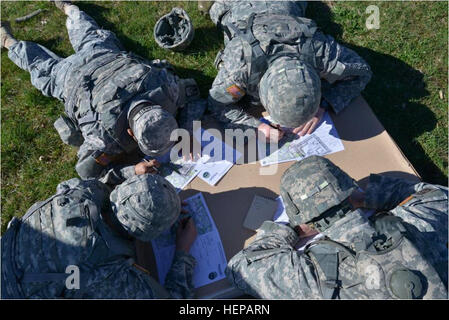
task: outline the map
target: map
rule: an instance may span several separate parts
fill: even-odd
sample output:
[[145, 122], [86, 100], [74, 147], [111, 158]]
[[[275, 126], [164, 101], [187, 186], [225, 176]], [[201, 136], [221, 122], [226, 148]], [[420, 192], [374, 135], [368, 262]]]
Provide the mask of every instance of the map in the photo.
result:
[[[187, 202], [187, 206], [184, 207], [192, 218], [194, 219], [195, 225], [197, 229], [198, 235], [202, 235], [213, 231], [213, 225], [210, 218], [208, 214], [207, 207], [204, 206], [202, 197], [193, 197]], [[175, 243], [176, 237], [176, 230], [178, 226], [178, 222], [176, 222], [171, 228], [162, 234], [154, 240], [158, 247], [162, 248], [171, 246]], [[185, 215], [179, 219], [187, 217]]]
[[[185, 160], [181, 157], [173, 161], [170, 159], [171, 151], [155, 159], [162, 165], [159, 169], [159, 173], [175, 187], [178, 193], [182, 190], [198, 175], [204, 181], [211, 185], [216, 185], [220, 180], [231, 168], [236, 160], [240, 158], [241, 154], [237, 151], [229, 146], [221, 140], [200, 127], [195, 134], [196, 139], [201, 140], [201, 158], [195, 162], [189, 160]], [[150, 160], [149, 156], [144, 159]]]
[[285, 128], [286, 134], [280, 141], [277, 150], [270, 150], [270, 145], [267, 143], [265, 150], [259, 146], [259, 156], [261, 165], [266, 166], [272, 164], [296, 160], [297, 161], [312, 155], [318, 155], [322, 156], [344, 150], [344, 146], [340, 139], [331, 119], [327, 112], [323, 117], [323, 118], [320, 124], [313, 133], [302, 137], [292, 133], [291, 129]]
[[189, 161], [185, 161], [181, 159], [174, 162], [162, 163], [160, 169], [160, 174], [173, 185], [176, 189], [178, 193], [191, 181], [196, 177], [201, 170], [198, 163]]
[[[213, 220], [202, 193], [199, 193], [189, 198], [184, 200], [187, 204], [186, 209], [194, 221], [197, 229], [198, 235], [191, 248], [190, 252], [196, 261], [193, 277], [194, 288], [197, 288], [225, 278], [224, 272], [227, 262], [220, 236]], [[168, 230], [152, 241], [153, 252], [155, 256], [159, 279], [162, 284], [165, 282], [165, 278], [171, 267], [175, 251], [176, 237], [176, 231], [179, 221]]]

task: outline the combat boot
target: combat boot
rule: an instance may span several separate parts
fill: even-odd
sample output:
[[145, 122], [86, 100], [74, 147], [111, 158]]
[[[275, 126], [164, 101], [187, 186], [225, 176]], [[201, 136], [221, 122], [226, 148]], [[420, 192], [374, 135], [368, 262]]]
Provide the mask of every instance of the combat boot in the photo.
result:
[[10, 23], [7, 21], [0, 21], [0, 42], [1, 48], [7, 48], [7, 49], [13, 44], [17, 42], [17, 41], [12, 34]]

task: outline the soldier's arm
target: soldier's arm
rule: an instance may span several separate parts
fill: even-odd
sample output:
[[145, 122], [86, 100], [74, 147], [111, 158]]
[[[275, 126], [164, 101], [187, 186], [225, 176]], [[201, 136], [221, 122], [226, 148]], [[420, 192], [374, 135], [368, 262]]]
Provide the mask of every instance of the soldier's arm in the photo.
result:
[[243, 130], [250, 128], [256, 128], [260, 125], [260, 121], [247, 113], [237, 104], [246, 94], [247, 80], [247, 66], [244, 60], [244, 54], [241, 40], [237, 39], [233, 39], [226, 47], [222, 56], [222, 61], [220, 65], [219, 71], [215, 79], [209, 92], [208, 103], [209, 110], [217, 120], [221, 122], [225, 128], [230, 128], [234, 129], [239, 128]]
[[405, 200], [408, 197], [425, 189], [439, 189], [447, 194], [447, 188], [435, 185], [424, 183], [418, 183], [402, 179], [389, 177], [371, 173], [368, 186], [365, 192], [365, 207], [380, 210], [389, 210], [395, 207]]
[[[108, 140], [108, 136], [103, 135], [103, 131], [98, 122], [84, 124], [81, 129], [84, 140], [78, 151], [78, 161], [75, 168], [80, 177], [83, 179], [95, 178], [108, 185], [114, 186], [135, 175], [135, 166], [128, 163], [124, 164], [123, 161], [119, 164], [114, 155], [117, 151], [120, 151], [114, 141]], [[116, 148], [116, 150], [111, 150], [112, 148]]]
[[99, 180], [100, 181], [108, 185], [114, 186], [118, 185], [122, 183], [126, 180], [136, 175], [135, 169], [135, 165], [118, 165], [116, 166], [112, 166], [108, 169], [104, 170], [104, 172]]
[[295, 251], [294, 245], [298, 240], [298, 236], [294, 230], [290, 227], [266, 221], [262, 226], [258, 233], [255, 240], [246, 248], [241, 251], [230, 260], [227, 267], [226, 272], [228, 279], [238, 288], [248, 294], [260, 298], [268, 299], [291, 298], [296, 299], [313, 297], [308, 288], [309, 287], [307, 279], [311, 274], [305, 270], [305, 259]]
[[[85, 139], [78, 152], [78, 161], [75, 168], [77, 172], [82, 179], [88, 179], [92, 178], [99, 179], [104, 183], [113, 185], [114, 184], [118, 184], [135, 174], [134, 170], [134, 166], [129, 166], [119, 165], [113, 161], [113, 157], [107, 154], [104, 147], [97, 141], [93, 141], [90, 139]], [[97, 136], [95, 139], [99, 139]]]
[[212, 21], [215, 25], [217, 25], [222, 17], [228, 10], [229, 9], [225, 1], [219, 0], [220, 1], [215, 1], [209, 11], [209, 14]]
[[370, 66], [354, 51], [339, 44], [330, 36], [326, 36], [318, 32], [314, 40], [315, 49], [315, 53], [317, 57], [317, 65], [320, 70], [320, 75], [322, 79], [322, 96], [337, 114], [350, 104], [353, 99], [359, 96], [371, 79], [372, 73]]
[[[161, 285], [152, 278], [148, 271], [135, 264], [131, 265], [126, 261], [119, 266], [115, 267], [112, 265], [101, 267], [97, 270], [97, 274], [102, 275], [102, 271], [109, 276], [97, 282], [85, 289], [81, 297], [76, 296], [76, 290], [73, 290], [76, 298], [97, 299], [163, 299], [170, 298], [168, 294]], [[115, 268], [117, 272], [111, 272], [110, 268]]]
[[196, 263], [194, 257], [188, 253], [184, 252], [178, 249], [175, 253], [174, 259], [171, 268], [168, 273], [165, 280], [165, 288], [173, 298], [182, 299], [189, 299], [193, 298], [194, 294], [193, 277], [193, 273]]

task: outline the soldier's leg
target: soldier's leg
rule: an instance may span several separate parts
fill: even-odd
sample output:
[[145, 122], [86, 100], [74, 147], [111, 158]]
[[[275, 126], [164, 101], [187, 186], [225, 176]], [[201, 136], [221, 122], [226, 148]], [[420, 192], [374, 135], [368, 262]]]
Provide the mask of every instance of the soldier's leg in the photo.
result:
[[1, 21], [0, 24], [0, 47], [3, 48], [10, 49], [8, 48], [19, 41], [13, 37], [9, 22], [5, 21]]
[[67, 15], [66, 25], [68, 32], [70, 41], [76, 53], [85, 49], [89, 50], [94, 48], [105, 48], [113, 50], [122, 51], [123, 49], [119, 41], [116, 37], [115, 34], [110, 31], [101, 29], [95, 21], [91, 17], [81, 10], [76, 5], [66, 4], [60, 9]]
[[57, 89], [55, 81], [55, 68], [63, 59], [39, 44], [27, 41], [18, 41], [13, 37], [11, 31], [6, 29], [6, 30], [10, 37], [4, 37], [5, 33], [4, 25], [2, 22], [2, 47], [8, 48], [8, 57], [20, 68], [29, 72], [31, 76], [31, 83], [45, 95], [54, 97], [62, 100], [61, 91]]

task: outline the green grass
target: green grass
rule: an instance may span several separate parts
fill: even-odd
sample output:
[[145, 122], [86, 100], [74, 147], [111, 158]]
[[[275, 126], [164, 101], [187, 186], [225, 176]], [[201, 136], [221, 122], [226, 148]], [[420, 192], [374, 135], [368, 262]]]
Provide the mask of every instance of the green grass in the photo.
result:
[[[447, 185], [447, 124], [447, 67], [448, 43], [447, 24], [448, 12], [447, 2], [369, 2], [310, 2], [306, 16], [315, 19], [323, 31], [355, 50], [368, 61], [374, 72], [373, 78], [363, 94], [378, 117], [425, 181]], [[58, 183], [75, 176], [76, 150], [62, 143], [52, 124], [63, 110], [63, 105], [55, 99], [45, 97], [31, 85], [28, 73], [18, 68], [8, 59], [6, 50], [2, 50], [1, 57], [1, 218], [2, 232], [13, 215], [20, 216], [35, 202], [46, 198], [53, 194]], [[149, 59], [155, 58], [166, 59], [173, 64], [181, 77], [194, 77], [199, 84], [204, 98], [216, 74], [213, 64], [216, 53], [222, 46], [222, 36], [208, 18], [199, 13], [196, 2], [83, 2], [78, 5], [94, 18], [104, 28], [114, 31], [127, 49]], [[73, 54], [65, 28], [65, 19], [63, 14], [47, 2], [17, 2], [1, 1], [2, 20], [12, 20], [40, 8], [48, 10], [31, 20], [21, 23], [11, 23], [17, 39], [31, 40], [44, 45], [62, 57]], [[195, 38], [188, 50], [182, 53], [172, 53], [158, 47], [153, 38], [153, 27], [158, 18], [175, 6], [181, 6], [190, 14], [195, 26]], [[379, 30], [367, 30], [365, 26], [365, 7], [370, 4], [379, 5], [381, 18]], [[444, 91], [444, 100], [439, 99], [439, 90]]]

